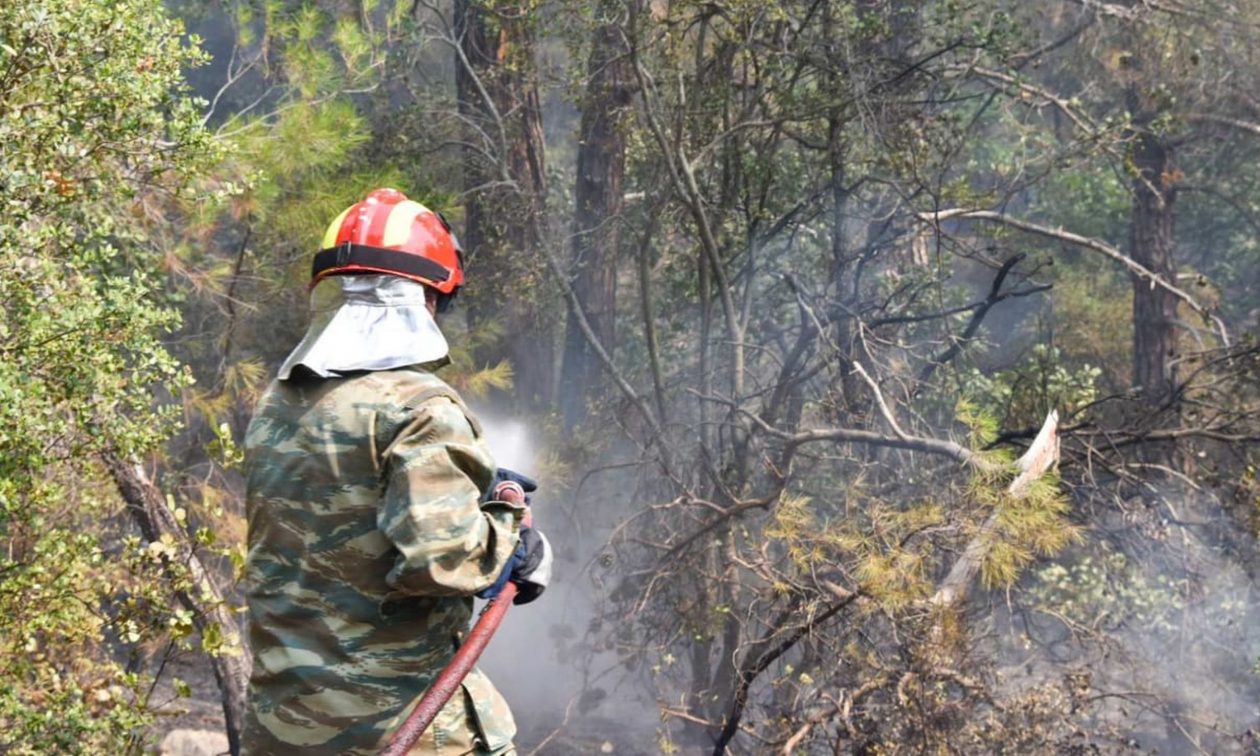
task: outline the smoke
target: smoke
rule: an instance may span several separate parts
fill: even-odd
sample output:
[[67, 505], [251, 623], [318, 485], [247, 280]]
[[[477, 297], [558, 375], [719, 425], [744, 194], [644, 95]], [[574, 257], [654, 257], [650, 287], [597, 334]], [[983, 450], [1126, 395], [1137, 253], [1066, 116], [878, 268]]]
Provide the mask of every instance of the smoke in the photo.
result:
[[1007, 692], [1042, 683], [1073, 669], [1080, 702], [1096, 724], [1092, 731], [1119, 734], [1140, 748], [1170, 752], [1233, 752], [1242, 737], [1260, 727], [1260, 613], [1247, 545], [1220, 498], [1205, 492], [1167, 486], [1098, 516], [1098, 525], [1082, 548], [1036, 570], [1031, 589], [1037, 608], [1014, 622], [1016, 642], [1001, 653], [1008, 665], [1000, 678]]
[[654, 741], [659, 719], [657, 705], [609, 648], [592, 645], [587, 630], [598, 621], [603, 590], [597, 558], [615, 525], [627, 482], [610, 475], [584, 484], [579, 502], [573, 493], [547, 480], [543, 462], [549, 455], [528, 422], [479, 411], [485, 440], [499, 465], [538, 479], [540, 489], [531, 496], [536, 526], [546, 534], [555, 552], [552, 582], [543, 596], [533, 603], [512, 609], [479, 663], [509, 702], [518, 726], [517, 746], [524, 755], [546, 739], [545, 753], [655, 753]]
[[1146, 588], [1146, 593], [1168, 597], [1142, 620], [1125, 622], [1112, 637], [1122, 650], [1118, 658], [1129, 657], [1135, 662], [1116, 675], [1116, 682], [1134, 689], [1146, 689], [1166, 701], [1159, 712], [1171, 720], [1164, 728], [1169, 748], [1189, 749], [1192, 736], [1214, 751], [1227, 745], [1211, 742], [1217, 733], [1198, 735], [1202, 728], [1237, 735], [1260, 726], [1260, 621], [1255, 600], [1255, 582], [1229, 544], [1240, 534], [1217, 496], [1168, 486], [1147, 499], [1143, 537], [1124, 549], [1130, 583]]
[[499, 467], [508, 468], [521, 473], [532, 476], [537, 467], [539, 458], [537, 443], [531, 439], [526, 425], [523, 421], [508, 419], [491, 419], [485, 416], [480, 417], [485, 433], [484, 439]]

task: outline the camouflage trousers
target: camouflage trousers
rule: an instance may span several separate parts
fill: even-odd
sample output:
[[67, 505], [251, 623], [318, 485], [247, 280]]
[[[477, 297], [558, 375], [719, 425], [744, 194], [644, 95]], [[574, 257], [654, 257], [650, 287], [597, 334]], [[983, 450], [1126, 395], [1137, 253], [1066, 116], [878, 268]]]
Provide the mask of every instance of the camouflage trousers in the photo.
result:
[[516, 750], [510, 742], [492, 750], [487, 748], [485, 736], [477, 720], [471, 696], [467, 690], [462, 690], [439, 712], [438, 716], [409, 752], [414, 756], [515, 756]]
[[[512, 733], [487, 730], [477, 712], [488, 707], [505, 707], [497, 693], [492, 697], [475, 702], [466, 684], [441, 710], [433, 722], [408, 753], [414, 756], [515, 756], [516, 750], [510, 739]], [[300, 736], [309, 729], [299, 725], [294, 728], [280, 726], [278, 733], [264, 725], [252, 710], [248, 712], [243, 735], [242, 752], [245, 756], [288, 756], [296, 754], [319, 756], [339, 754], [374, 755], [384, 748], [390, 736], [403, 722], [414, 706], [414, 701], [405, 710], [366, 733], [353, 725], [323, 744], [315, 745]], [[510, 714], [505, 711], [507, 721], [511, 723]]]

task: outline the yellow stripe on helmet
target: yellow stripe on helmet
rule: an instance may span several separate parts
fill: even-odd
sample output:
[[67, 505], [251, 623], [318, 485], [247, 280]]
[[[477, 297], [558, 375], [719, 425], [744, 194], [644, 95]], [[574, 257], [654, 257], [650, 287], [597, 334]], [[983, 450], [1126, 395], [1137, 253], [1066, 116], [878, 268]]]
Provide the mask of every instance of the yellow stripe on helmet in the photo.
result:
[[326, 249], [337, 245], [337, 238], [339, 230], [345, 218], [354, 205], [352, 205], [341, 212], [336, 218], [328, 227], [324, 236], [320, 249]]
[[427, 207], [418, 202], [411, 200], [406, 200], [394, 206], [387, 220], [383, 235], [383, 246], [388, 248], [402, 245], [410, 238], [413, 220], [420, 214], [430, 212]]

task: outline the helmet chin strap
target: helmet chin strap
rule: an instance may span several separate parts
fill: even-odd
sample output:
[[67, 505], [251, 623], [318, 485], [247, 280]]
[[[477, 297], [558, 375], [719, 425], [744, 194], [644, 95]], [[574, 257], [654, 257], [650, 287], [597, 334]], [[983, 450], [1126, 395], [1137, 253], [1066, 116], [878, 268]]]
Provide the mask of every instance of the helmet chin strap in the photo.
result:
[[448, 294], [444, 294], [440, 292], [436, 292], [436, 303], [435, 312], [438, 314], [444, 314], [454, 310], [454, 302], [458, 293], [459, 289], [457, 289]]
[[[457, 287], [449, 293], [443, 293], [438, 290], [438, 298], [436, 312], [442, 314], [446, 313], [454, 309], [454, 303], [455, 299], [462, 287]], [[466, 264], [464, 252], [458, 240], [452, 232], [451, 236], [455, 249], [459, 266], [461, 270], [466, 270]], [[439, 212], [438, 216], [449, 230], [449, 225], [443, 216]]]

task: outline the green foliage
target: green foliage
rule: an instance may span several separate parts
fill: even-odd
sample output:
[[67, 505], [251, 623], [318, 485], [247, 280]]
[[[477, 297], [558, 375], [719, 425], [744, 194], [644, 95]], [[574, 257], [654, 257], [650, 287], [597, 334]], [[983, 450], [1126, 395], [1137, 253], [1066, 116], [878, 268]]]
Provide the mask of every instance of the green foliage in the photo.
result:
[[[991, 412], [985, 411], [978, 401], [965, 397], [959, 400], [955, 409], [956, 419], [968, 428], [969, 434], [969, 446], [974, 449], [981, 449], [987, 447], [994, 442], [997, 437], [999, 428], [996, 416]], [[980, 396], [988, 396], [981, 393]]]
[[[1102, 370], [1088, 363], [1073, 367], [1057, 348], [1038, 343], [1025, 358], [1012, 368], [991, 374], [974, 368], [964, 372], [960, 378], [966, 400], [959, 408], [971, 408], [966, 415], [958, 418], [973, 428], [973, 443], [978, 447], [986, 446], [996, 438], [998, 426], [1013, 428], [1038, 427], [1050, 409], [1058, 409], [1062, 415], [1068, 416], [1086, 407], [1097, 398], [1097, 383]], [[978, 417], [971, 411], [976, 408], [984, 408]]]
[[[231, 627], [196, 633], [193, 614], [170, 605], [169, 589], [192, 587], [170, 539], [148, 544], [129, 534], [111, 484], [92, 461], [101, 450], [160, 455], [172, 511], [225, 576], [244, 565], [237, 432], [279, 360], [305, 327], [307, 267], [328, 222], [372, 187], [393, 185], [460, 222], [463, 204], [476, 197], [484, 209], [468, 331], [457, 315], [443, 322], [453, 348], [445, 377], [470, 398], [508, 391], [517, 379], [504, 332], [562, 319], [556, 283], [537, 258], [535, 244], [570, 250], [575, 114], [553, 102], [561, 89], [581, 108], [596, 30], [614, 30], [630, 105], [614, 116], [628, 146], [623, 208], [614, 362], [658, 414], [659, 430], [606, 391], [590, 392], [598, 420], [572, 433], [535, 417], [548, 485], [604, 463], [624, 431], [642, 455], [633, 517], [615, 528], [617, 565], [646, 553], [611, 603], [645, 585], [607, 638], [630, 660], [649, 659], [662, 700], [679, 698], [691, 717], [722, 721], [735, 679], [721, 678], [801, 629], [795, 658], [767, 671], [775, 691], [752, 690], [742, 726], [779, 745], [811, 716], [801, 751], [862, 747], [894, 751], [965, 717], [948, 741], [966, 750], [1047, 748], [1041, 726], [1070, 705], [1048, 688], [977, 711], [966, 689], [915, 665], [953, 664], [923, 632], [924, 603], [967, 545], [981, 539], [985, 585], [1026, 589], [1050, 612], [1167, 628], [1180, 588], [1114, 555], [1027, 571], [1080, 536], [1053, 474], [1012, 498], [1013, 454], [997, 444], [1001, 432], [1037, 426], [1051, 407], [1069, 417], [1129, 385], [1133, 280], [1112, 262], [1069, 243], [957, 218], [929, 227], [914, 213], [953, 207], [994, 209], [1130, 249], [1134, 100], [1153, 110], [1151, 133], [1178, 138], [1176, 170], [1158, 179], [1177, 184], [1177, 283], [1218, 306], [1231, 325], [1255, 320], [1257, 179], [1251, 136], [1191, 133], [1182, 115], [1232, 77], [1242, 38], [1228, 23], [1203, 36], [1192, 13], [1173, 26], [1104, 13], [1074, 32], [1040, 8], [955, 0], [929, 5], [678, 0], [641, 5], [480, 3], [498, 65], [482, 71], [503, 122], [474, 114], [479, 99], [456, 100], [448, 22], [407, 1], [167, 3], [237, 42], [225, 66], [239, 74], [210, 113], [182, 87], [181, 71], [201, 62], [156, 0], [16, 0], [0, 8], [0, 254], [0, 538], [0, 751], [136, 750], [151, 716], [147, 680], [120, 667], [176, 653], [232, 653]], [[507, 181], [519, 114], [536, 106], [520, 82], [535, 77], [533, 56], [549, 62], [538, 104], [546, 111], [545, 209], [524, 205]], [[851, 365], [866, 366], [905, 433], [980, 449], [974, 470], [897, 443], [809, 441], [784, 449], [793, 433], [830, 427], [886, 437], [893, 431]], [[1052, 291], [998, 303], [977, 338], [957, 342], [992, 269], [1023, 251], [1002, 292], [1053, 283]], [[1250, 413], [1255, 376], [1216, 389], [1227, 401], [1190, 389], [1181, 422]], [[1260, 523], [1255, 467], [1222, 468], [1242, 520]], [[852, 588], [862, 597], [828, 626], [812, 619]], [[640, 243], [654, 316], [645, 324], [636, 292]], [[706, 218], [727, 291], [702, 251], [699, 216]], [[659, 406], [646, 351], [650, 324], [663, 371]], [[924, 361], [958, 344], [958, 354], [922, 383]], [[683, 157], [695, 178], [694, 198], [673, 183]], [[947, 636], [965, 639], [974, 614], [945, 620]], [[625, 498], [600, 492], [609, 519], [626, 516]], [[744, 349], [741, 396], [730, 371], [735, 348]], [[847, 722], [814, 714], [833, 695]], [[738, 329], [728, 328], [722, 294], [731, 293]], [[660, 729], [661, 750], [676, 750], [668, 724]], [[660, 141], [644, 121], [652, 113], [664, 126]], [[554, 29], [573, 35], [566, 60]]]
[[[1093, 373], [1097, 384], [1112, 391], [1124, 390], [1131, 382], [1132, 337], [1130, 331], [1114, 326], [1132, 317], [1132, 294], [1119, 275], [1093, 270], [1088, 266], [1081, 265], [1074, 270], [1060, 270], [1056, 287], [1054, 322], [1057, 346], [1052, 353], [1034, 356], [1047, 364], [1058, 362], [1063, 369], [1076, 374], [1077, 391], [1068, 389], [1065, 402], [1076, 392], [1078, 402], [1086, 400], [1085, 389], [1088, 373]], [[1083, 405], [1069, 402], [1063, 406], [1073, 409]]]
[[512, 387], [516, 376], [513, 366], [508, 359], [501, 359], [491, 364], [478, 363], [478, 355], [494, 351], [501, 346], [505, 336], [503, 327], [495, 321], [486, 321], [478, 324], [477, 328], [469, 330], [454, 318], [446, 318], [443, 323], [443, 330], [450, 346], [449, 358], [450, 364], [442, 370], [442, 378], [463, 394], [473, 398], [483, 398], [493, 391], [509, 391]]
[[159, 256], [150, 242], [150, 224], [212, 153], [209, 135], [200, 128], [199, 104], [183, 90], [182, 70], [203, 59], [156, 0], [126, 0], [105, 4], [83, 0], [20, 1], [0, 5], [0, 163], [0, 257], [0, 354], [0, 576], [0, 748], [17, 754], [55, 751], [95, 753], [135, 747], [147, 714], [140, 678], [120, 670], [116, 654], [155, 636], [127, 610], [108, 609], [120, 593], [159, 590], [160, 578], [122, 570], [112, 551], [125, 548], [106, 524], [120, 517], [111, 485], [99, 479], [93, 457], [104, 450], [126, 455], [152, 450], [172, 429], [176, 408], [155, 400], [187, 384], [187, 375], [161, 345], [161, 337], [180, 322], [177, 312], [157, 301]]
[[1087, 626], [1116, 627], [1122, 625], [1156, 628], [1163, 631], [1175, 631], [1178, 613], [1183, 607], [1183, 588], [1174, 577], [1164, 574], [1150, 574], [1122, 554], [1114, 552], [1094, 555], [1084, 555], [1070, 563], [1052, 563], [1035, 571], [1036, 581], [1032, 589], [1033, 595], [1042, 607]]

